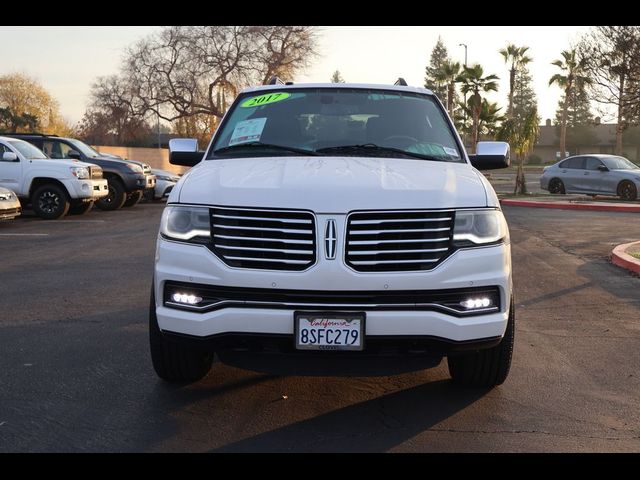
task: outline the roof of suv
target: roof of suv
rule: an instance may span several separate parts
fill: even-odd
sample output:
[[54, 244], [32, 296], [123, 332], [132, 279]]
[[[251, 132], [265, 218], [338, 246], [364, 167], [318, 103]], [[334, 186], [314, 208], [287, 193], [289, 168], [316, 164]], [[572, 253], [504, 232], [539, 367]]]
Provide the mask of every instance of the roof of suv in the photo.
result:
[[419, 87], [406, 86], [383, 84], [371, 84], [349, 83], [302, 83], [300, 84], [288, 84], [266, 85], [252, 87], [244, 89], [241, 93], [246, 93], [266, 91], [286, 89], [321, 88], [327, 88], [338, 89], [342, 88], [349, 89], [357, 89], [380, 90], [408, 92], [433, 95], [433, 92], [427, 89]]

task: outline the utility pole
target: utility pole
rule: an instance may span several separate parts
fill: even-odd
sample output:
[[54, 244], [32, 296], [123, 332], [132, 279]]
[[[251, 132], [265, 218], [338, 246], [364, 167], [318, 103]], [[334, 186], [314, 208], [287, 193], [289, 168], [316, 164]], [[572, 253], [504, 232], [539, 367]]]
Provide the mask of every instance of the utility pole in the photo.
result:
[[[467, 103], [467, 95], [465, 91], [464, 96], [464, 105], [465, 107], [463, 111], [464, 113], [464, 126], [466, 129], [467, 123], [467, 114], [466, 109], [468, 108]], [[458, 46], [463, 46], [465, 50], [464, 64], [465, 70], [467, 66], [468, 54], [468, 48], [467, 44], [462, 43]], [[463, 128], [463, 143], [467, 144], [466, 143], [466, 134]]]

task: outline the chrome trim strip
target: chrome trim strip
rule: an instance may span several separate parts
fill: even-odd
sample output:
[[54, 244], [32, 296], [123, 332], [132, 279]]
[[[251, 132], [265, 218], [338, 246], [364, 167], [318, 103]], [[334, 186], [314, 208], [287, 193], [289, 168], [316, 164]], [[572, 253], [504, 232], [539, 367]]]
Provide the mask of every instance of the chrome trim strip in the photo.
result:
[[398, 240], [380, 240], [358, 241], [349, 241], [348, 244], [351, 245], [373, 245], [383, 243], [433, 243], [445, 241], [449, 241], [451, 237], [442, 237], [444, 238], [430, 239], [420, 239]]
[[215, 235], [216, 238], [226, 239], [233, 240], [248, 240], [252, 241], [273, 242], [289, 243], [298, 244], [313, 245], [313, 240], [306, 240], [288, 239], [268, 237], [248, 237], [225, 235]]

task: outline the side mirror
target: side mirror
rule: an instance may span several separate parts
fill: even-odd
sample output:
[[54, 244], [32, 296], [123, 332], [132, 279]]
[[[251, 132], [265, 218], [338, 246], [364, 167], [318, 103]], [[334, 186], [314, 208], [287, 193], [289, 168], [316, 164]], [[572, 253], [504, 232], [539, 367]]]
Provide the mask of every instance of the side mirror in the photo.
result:
[[172, 139], [169, 141], [170, 159], [170, 164], [191, 167], [199, 163], [203, 158], [205, 152], [198, 151], [198, 141], [195, 139]]
[[608, 167], [607, 167], [604, 165], [599, 165], [598, 168], [599, 171], [603, 172], [607, 172], [609, 171]]
[[81, 155], [78, 151], [74, 150], [69, 150], [69, 151], [67, 154], [67, 158], [81, 160]]
[[507, 168], [511, 165], [510, 158], [510, 148], [508, 143], [504, 142], [478, 142], [475, 155], [469, 155], [470, 162], [477, 170], [487, 170]]
[[2, 156], [2, 161], [9, 162], [15, 162], [19, 161], [17, 154], [13, 152], [4, 152]]

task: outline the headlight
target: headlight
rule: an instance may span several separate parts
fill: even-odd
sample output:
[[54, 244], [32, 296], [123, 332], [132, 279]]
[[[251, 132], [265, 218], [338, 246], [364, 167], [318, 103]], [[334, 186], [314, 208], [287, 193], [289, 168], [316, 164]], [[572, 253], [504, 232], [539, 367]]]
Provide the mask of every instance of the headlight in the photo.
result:
[[127, 163], [126, 166], [135, 173], [143, 173], [143, 171], [142, 167], [136, 164]]
[[13, 199], [13, 195], [10, 193], [4, 194], [0, 193], [0, 201], [8, 201]]
[[160, 233], [164, 238], [175, 240], [196, 243], [208, 243], [211, 237], [210, 232], [210, 214], [208, 208], [179, 206], [170, 206], [165, 209], [162, 216]]
[[497, 243], [504, 240], [508, 241], [508, 229], [506, 221], [503, 214], [500, 210], [465, 210], [456, 212], [454, 231], [454, 244], [459, 247]]
[[88, 179], [90, 178], [89, 169], [85, 167], [71, 167], [70, 169], [73, 176], [79, 179]]

